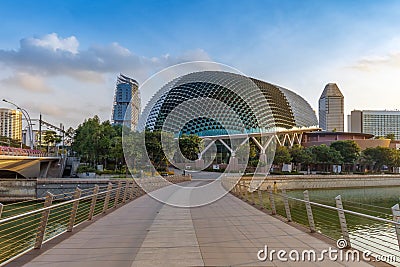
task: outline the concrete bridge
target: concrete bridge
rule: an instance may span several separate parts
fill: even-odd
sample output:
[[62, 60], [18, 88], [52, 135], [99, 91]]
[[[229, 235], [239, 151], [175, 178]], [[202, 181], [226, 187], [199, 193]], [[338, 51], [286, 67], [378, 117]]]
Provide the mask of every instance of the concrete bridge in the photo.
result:
[[[193, 208], [183, 208], [173, 207], [155, 200], [148, 195], [144, 195], [114, 210], [110, 210], [106, 216], [99, 216], [90, 224], [84, 223], [79, 225], [72, 231], [49, 241], [40, 249], [36, 249], [11, 262], [6, 266], [24, 266], [31, 267], [54, 266], [58, 267], [83, 266], [109, 267], [152, 266], [323, 266], [371, 266], [365, 262], [332, 261], [325, 257], [322, 261], [304, 262], [279, 261], [275, 252], [273, 260], [260, 261], [258, 257], [264, 257], [266, 245], [271, 250], [290, 250], [305, 251], [313, 250], [319, 253], [331, 247], [336, 248], [334, 242], [315, 233], [313, 234], [294, 224], [289, 224], [250, 205], [231, 194], [227, 194], [219, 200], [204, 206]], [[192, 198], [197, 197], [178, 190], [168, 190], [168, 186], [155, 190], [171, 199], [179, 197]], [[189, 187], [202, 187], [211, 182], [206, 179], [181, 183], [183, 189]], [[127, 186], [123, 197], [125, 202], [129, 186]], [[216, 190], [221, 190], [221, 184], [215, 183]], [[116, 193], [116, 203], [121, 195]]]
[[0, 155], [0, 177], [5, 178], [13, 178], [17, 177], [32, 178], [44, 178], [48, 177], [51, 172], [53, 172], [54, 177], [61, 177], [62, 173], [62, 168], [63, 160], [61, 157], [51, 156], [22, 156], [4, 155]]
[[54, 177], [61, 177], [64, 165], [65, 165], [65, 158], [48, 154], [38, 150], [17, 148], [11, 147], [0, 146], [0, 178], [16, 178], [20, 177], [29, 178], [45, 178], [51, 175]]

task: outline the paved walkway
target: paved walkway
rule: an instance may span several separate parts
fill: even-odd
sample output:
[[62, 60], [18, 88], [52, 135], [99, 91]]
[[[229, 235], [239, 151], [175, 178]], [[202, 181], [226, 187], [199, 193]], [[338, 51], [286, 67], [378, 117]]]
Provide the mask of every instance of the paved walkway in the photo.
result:
[[[266, 245], [271, 249], [288, 251], [295, 249], [300, 251], [312, 249], [321, 251], [330, 247], [327, 243], [318, 239], [258, 210], [229, 194], [219, 200], [206, 206], [194, 208], [177, 208], [162, 204], [147, 196], [142, 197], [129, 203], [97, 221], [35, 258], [24, 266], [31, 267], [44, 267], [48, 266], [65, 267], [77, 266], [94, 267], [167, 266], [319, 266], [369, 266], [365, 263], [343, 263], [326, 260], [322, 262], [281, 262], [277, 260], [261, 262], [257, 259], [257, 252]], [[197, 185], [206, 182], [191, 182]]]

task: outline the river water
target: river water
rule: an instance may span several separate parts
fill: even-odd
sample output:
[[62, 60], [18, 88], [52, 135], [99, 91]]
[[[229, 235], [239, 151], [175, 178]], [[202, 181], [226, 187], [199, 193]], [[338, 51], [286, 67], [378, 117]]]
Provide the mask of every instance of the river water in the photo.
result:
[[[334, 189], [315, 189], [309, 190], [310, 201], [328, 205], [335, 206], [335, 197], [341, 195], [343, 203], [344, 209], [392, 220], [391, 207], [399, 202], [400, 192], [400, 187], [393, 186], [391, 187], [377, 187]], [[350, 240], [352, 247], [363, 251], [367, 250], [372, 252], [374, 256], [380, 255], [385, 257], [394, 256], [398, 262], [394, 264], [393, 259], [389, 259], [390, 263], [396, 266], [400, 266], [400, 251], [394, 225], [373, 220], [354, 215], [346, 214], [347, 225], [350, 235]], [[341, 230], [337, 212], [329, 209], [312, 206], [313, 213], [317, 231], [332, 238], [337, 239], [341, 238]], [[304, 225], [308, 225], [308, 221], [305, 209], [305, 204], [294, 200], [289, 200], [293, 221]], [[286, 192], [291, 197], [303, 199], [303, 190], [294, 190]], [[278, 197], [277, 202], [277, 210], [278, 214], [285, 216], [283, 203]]]

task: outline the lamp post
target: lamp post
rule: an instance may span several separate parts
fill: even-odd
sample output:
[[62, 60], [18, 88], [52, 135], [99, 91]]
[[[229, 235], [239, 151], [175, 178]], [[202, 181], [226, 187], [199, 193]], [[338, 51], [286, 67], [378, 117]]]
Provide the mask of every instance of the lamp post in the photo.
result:
[[14, 106], [19, 110], [21, 111], [25, 118], [28, 123], [29, 139], [30, 144], [30, 148], [33, 149], [33, 132], [31, 119], [28, 112], [25, 109], [21, 108], [17, 105], [16, 104], [5, 99], [1, 100]]

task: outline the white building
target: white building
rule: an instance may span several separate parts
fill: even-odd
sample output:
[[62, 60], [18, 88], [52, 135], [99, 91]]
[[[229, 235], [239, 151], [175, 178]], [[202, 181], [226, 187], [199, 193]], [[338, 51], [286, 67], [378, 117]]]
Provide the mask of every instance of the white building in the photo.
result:
[[372, 134], [379, 137], [383, 137], [389, 134], [394, 134], [396, 140], [400, 140], [400, 111], [376, 110], [352, 110], [350, 117], [350, 121], [349, 125], [350, 127], [349, 131], [353, 132], [364, 133]]
[[7, 109], [5, 108], [0, 108], [0, 136], [3, 136], [11, 138], [15, 140], [20, 141], [22, 140], [22, 112], [18, 110]]

